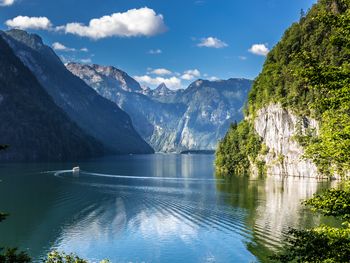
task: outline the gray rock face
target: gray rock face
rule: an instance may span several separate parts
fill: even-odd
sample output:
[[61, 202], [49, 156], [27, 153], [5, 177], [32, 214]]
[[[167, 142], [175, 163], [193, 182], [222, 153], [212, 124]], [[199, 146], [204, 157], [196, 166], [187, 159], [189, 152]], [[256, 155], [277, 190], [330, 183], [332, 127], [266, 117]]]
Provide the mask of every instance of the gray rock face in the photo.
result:
[[[44, 45], [40, 37], [34, 34], [30, 34], [21, 30], [11, 30], [7, 32], [0, 32], [0, 34], [10, 46], [18, 58], [28, 67], [55, 102], [77, 125], [89, 135], [101, 142], [105, 147], [107, 153], [152, 153], [153, 149], [147, 144], [135, 130], [132, 124], [130, 117], [116, 105], [100, 95], [83, 81], [68, 71], [59, 58], [50, 47]], [[128, 86], [129, 89], [137, 88], [132, 85], [136, 83], [125, 83], [124, 87]], [[108, 67], [106, 70], [113, 74], [118, 74]]]
[[[164, 83], [154, 90], [148, 89], [143, 89], [125, 73], [115, 68], [95, 65], [85, 65], [74, 63], [70, 63], [65, 66], [74, 74], [82, 79], [101, 95], [115, 103], [129, 114], [136, 129], [141, 135], [156, 151], [167, 152], [180, 152], [186, 150], [211, 150], [215, 149], [219, 139], [223, 137], [232, 122], [243, 119], [242, 109], [252, 82], [244, 79], [233, 79], [218, 81], [197, 80], [185, 90], [169, 90]], [[128, 83], [133, 83], [132, 87], [128, 87]]]
[[[100, 93], [106, 92], [106, 91], [110, 92], [111, 94], [122, 90], [129, 92], [141, 92], [142, 90], [140, 84], [126, 73], [120, 70], [113, 67], [107, 66], [100, 66], [95, 64], [89, 65], [82, 65], [79, 68], [74, 66], [74, 63], [69, 63], [65, 65], [73, 74], [81, 78], [96, 90]], [[111, 87], [107, 90], [105, 88], [106, 86]], [[106, 96], [110, 96], [108, 93]]]
[[303, 158], [304, 150], [293, 137], [299, 132], [303, 133], [309, 128], [314, 129], [317, 135], [319, 128], [317, 121], [306, 117], [302, 118], [298, 117], [291, 112], [285, 109], [284, 110], [280, 104], [272, 104], [259, 110], [254, 121], [254, 126], [256, 131], [263, 139], [263, 141], [269, 149], [269, 152], [264, 156], [259, 157], [266, 162], [267, 168], [267, 173], [273, 175], [287, 175], [305, 177], [319, 177], [316, 165], [310, 160]]
[[1, 161], [73, 161], [104, 155], [104, 150], [103, 145], [80, 129], [66, 114], [62, 109], [57, 106], [29, 69], [20, 60], [0, 35], [0, 131], [2, 143], [10, 145], [9, 148], [1, 152], [0, 157]]

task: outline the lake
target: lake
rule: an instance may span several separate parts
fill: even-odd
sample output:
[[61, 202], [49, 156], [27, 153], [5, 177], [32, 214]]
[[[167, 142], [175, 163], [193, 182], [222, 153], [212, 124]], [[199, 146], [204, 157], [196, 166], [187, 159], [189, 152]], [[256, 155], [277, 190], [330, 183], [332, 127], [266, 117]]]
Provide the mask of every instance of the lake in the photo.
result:
[[114, 262], [261, 262], [268, 261], [268, 256], [280, 247], [289, 227], [305, 228], [327, 220], [311, 213], [299, 203], [322, 189], [330, 187], [330, 182], [311, 179], [270, 177], [263, 179], [257, 179], [235, 176], [228, 180], [215, 177], [213, 166], [214, 155], [194, 155], [157, 154], [149, 155], [117, 156], [91, 160], [79, 163], [81, 171], [78, 177], [70, 171], [75, 163], [0, 164], [0, 211], [10, 212], [10, 217], [0, 224], [0, 245], [17, 246], [27, 251], [37, 263], [52, 249], [75, 253], [94, 262], [107, 258]]

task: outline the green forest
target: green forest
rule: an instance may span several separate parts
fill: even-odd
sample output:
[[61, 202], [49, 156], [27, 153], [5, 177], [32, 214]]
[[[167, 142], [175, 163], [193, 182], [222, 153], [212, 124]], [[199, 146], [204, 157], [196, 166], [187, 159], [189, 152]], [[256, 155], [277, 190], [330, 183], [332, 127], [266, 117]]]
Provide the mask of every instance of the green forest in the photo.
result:
[[[255, 81], [246, 106], [246, 119], [238, 124], [233, 124], [225, 137], [220, 143], [216, 153], [216, 166], [218, 174], [249, 174], [253, 163], [258, 168], [260, 176], [265, 173], [265, 164], [259, 161], [258, 156], [266, 154], [267, 150], [261, 139], [254, 130], [253, 122], [258, 110], [272, 103], [278, 104], [299, 116], [307, 116], [316, 119], [320, 125], [320, 130], [318, 136], [312, 129], [303, 134], [298, 134], [294, 139], [306, 149], [304, 157], [312, 160], [322, 175], [330, 176], [339, 175], [345, 179], [350, 170], [350, 0], [320, 0], [307, 14], [301, 13], [300, 21], [292, 25], [285, 33], [282, 39], [271, 51], [268, 55], [261, 73]], [[346, 181], [335, 189], [330, 189], [304, 202], [304, 204], [315, 212], [325, 216], [336, 218], [341, 222], [340, 227], [334, 227], [323, 225], [306, 230], [290, 229], [284, 248], [270, 259], [279, 262], [349, 262], [350, 254], [350, 205], [350, 184]]]
[[[272, 103], [278, 103], [299, 116], [306, 116], [314, 118], [320, 123], [320, 131], [317, 137], [312, 131], [294, 138], [306, 148], [305, 157], [312, 159], [322, 174], [330, 176], [334, 174], [345, 175], [350, 167], [350, 51], [350, 0], [320, 0], [306, 15], [302, 12], [299, 22], [292, 25], [285, 33], [281, 40], [269, 53], [265, 62], [261, 73], [254, 82], [246, 107], [246, 120], [236, 125], [232, 125], [226, 136], [220, 143], [216, 155], [216, 167], [219, 172], [230, 173], [241, 173], [243, 168], [247, 172], [250, 162], [256, 163], [260, 167], [264, 166], [257, 161], [257, 156], [264, 148], [256, 134], [252, 123], [258, 110]], [[264, 172], [263, 167], [259, 171]]]

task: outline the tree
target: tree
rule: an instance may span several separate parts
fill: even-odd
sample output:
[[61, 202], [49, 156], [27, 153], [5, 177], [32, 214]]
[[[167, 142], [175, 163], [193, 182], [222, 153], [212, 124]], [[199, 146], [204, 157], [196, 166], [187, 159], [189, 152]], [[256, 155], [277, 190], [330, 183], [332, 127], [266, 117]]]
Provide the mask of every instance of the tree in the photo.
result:
[[[3, 263], [27, 263], [31, 262], [31, 258], [26, 253], [22, 251], [18, 251], [18, 249], [16, 248], [9, 248], [5, 249], [0, 247], [0, 262]], [[0, 212], [0, 223], [8, 217], [8, 214]]]
[[305, 19], [306, 14], [303, 8], [302, 10], [301, 8], [300, 13], [300, 22], [304, 17]]
[[[43, 262], [46, 263], [87, 263], [89, 262], [85, 260], [78, 257], [77, 255], [73, 254], [66, 254], [63, 252], [53, 251], [48, 254], [47, 259]], [[99, 263], [109, 263], [109, 261], [108, 260], [104, 260]]]
[[283, 262], [322, 262], [333, 263], [349, 262], [350, 258], [350, 184], [348, 181], [342, 189], [329, 189], [318, 195], [304, 202], [304, 204], [311, 207], [314, 212], [318, 212], [326, 216], [330, 216], [338, 218], [344, 222], [340, 228], [323, 225], [307, 230], [301, 230], [291, 229], [289, 232], [290, 236], [286, 240], [287, 245], [284, 248], [280, 254], [274, 256], [273, 259]]

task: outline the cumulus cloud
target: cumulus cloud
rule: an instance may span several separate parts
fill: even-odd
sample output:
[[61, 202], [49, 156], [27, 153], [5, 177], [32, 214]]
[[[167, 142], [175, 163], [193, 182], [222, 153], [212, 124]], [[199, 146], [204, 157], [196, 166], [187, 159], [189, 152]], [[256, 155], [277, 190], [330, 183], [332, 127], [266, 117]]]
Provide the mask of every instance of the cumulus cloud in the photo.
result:
[[213, 37], [209, 37], [207, 38], [203, 38], [200, 43], [197, 44], [198, 47], [218, 48], [223, 48], [228, 47], [228, 44], [217, 38]]
[[83, 58], [85, 59], [80, 59], [80, 62], [86, 64], [91, 64], [92, 63], [92, 59], [90, 58]]
[[58, 42], [56, 42], [52, 44], [53, 49], [57, 51], [63, 51], [65, 52], [73, 51], [77, 50], [73, 48], [69, 48], [62, 44]]
[[12, 28], [16, 28], [25, 30], [29, 29], [44, 30], [48, 30], [52, 28], [52, 24], [50, 20], [46, 17], [34, 17], [22, 16], [18, 16], [14, 18], [6, 21], [5, 23], [8, 27]]
[[148, 54], [155, 55], [162, 54], [162, 50], [160, 49], [152, 49], [148, 51]]
[[134, 76], [135, 79], [142, 84], [148, 86], [157, 86], [163, 83], [169, 88], [174, 90], [182, 88], [182, 86], [181, 79], [178, 78], [174, 76], [169, 78], [159, 77], [157, 77], [153, 78], [147, 75], [143, 75], [145, 76]]
[[[60, 57], [61, 61], [65, 64], [72, 62], [74, 62], [86, 64], [90, 64], [92, 63], [92, 59], [90, 58], [79, 58], [74, 55], [61, 55]], [[67, 53], [70, 54], [72, 53]]]
[[252, 53], [253, 54], [262, 56], [266, 56], [269, 52], [269, 51], [268, 47], [264, 44], [254, 44], [248, 51]]
[[9, 6], [14, 4], [15, 0], [0, 0], [0, 6]]
[[117, 13], [90, 20], [89, 24], [85, 25], [81, 23], [73, 22], [75, 23], [69, 23], [63, 26], [57, 27], [57, 30], [63, 30], [64, 32], [84, 37], [95, 39], [100, 39], [110, 37], [123, 37], [146, 36], [152, 36], [164, 32], [166, 29], [163, 16], [157, 13], [152, 9], [146, 7], [138, 9], [131, 9], [123, 13]]
[[160, 68], [158, 69], [154, 69], [150, 71], [150, 73], [158, 75], [170, 75], [173, 73], [169, 70], [164, 68]]
[[196, 78], [199, 78], [201, 75], [200, 71], [197, 69], [192, 69], [194, 70], [189, 70], [185, 71], [181, 77], [184, 80], [192, 80]]
[[52, 48], [56, 51], [67, 52], [73, 52], [78, 51], [82, 52], [86, 52], [90, 51], [88, 49], [84, 47], [85, 48], [75, 49], [77, 48], [72, 48], [68, 47], [63, 44], [59, 42], [55, 42], [52, 44]]

